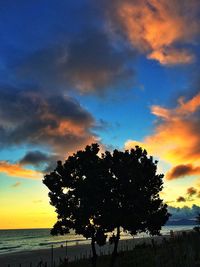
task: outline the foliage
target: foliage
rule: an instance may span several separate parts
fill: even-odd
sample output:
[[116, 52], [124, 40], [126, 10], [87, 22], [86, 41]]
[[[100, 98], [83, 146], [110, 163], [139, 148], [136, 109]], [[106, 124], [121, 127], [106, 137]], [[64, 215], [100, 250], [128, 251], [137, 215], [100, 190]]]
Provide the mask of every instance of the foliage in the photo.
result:
[[55, 171], [45, 176], [43, 182], [49, 189], [50, 204], [55, 206], [58, 216], [58, 220], [55, 224], [51, 232], [54, 235], [58, 234], [62, 235], [68, 233], [70, 229], [74, 229], [76, 234], [82, 235], [86, 238], [91, 238], [92, 242], [91, 242], [94, 260], [96, 261], [95, 241], [99, 245], [104, 245], [106, 241], [106, 236], [105, 232], [109, 232], [110, 228], [103, 228], [99, 222], [99, 218], [103, 209], [103, 200], [104, 195], [110, 195], [107, 191], [107, 177], [103, 167], [104, 161], [98, 156], [99, 148], [98, 144], [94, 144], [86, 147], [84, 151], [79, 151], [71, 156], [70, 155], [63, 165], [59, 160]]
[[114, 150], [113, 154], [106, 152], [104, 159], [107, 163], [107, 168], [109, 168], [112, 175], [113, 181], [111, 193], [111, 197], [109, 198], [109, 205], [106, 205], [107, 209], [113, 210], [111, 215], [113, 219], [107, 217], [114, 228], [119, 226], [133, 234], [140, 232], [146, 232], [152, 235], [159, 234], [162, 225], [164, 225], [168, 218], [167, 206], [160, 197], [159, 194], [163, 187], [162, 174], [156, 174], [157, 168], [157, 161], [154, 162], [152, 157], [148, 157], [146, 151], [139, 147], [137, 145], [136, 148], [129, 151], [122, 152], [117, 150]]
[[[103, 219], [110, 223], [112, 227], [117, 229], [117, 234], [113, 236], [111, 242], [115, 243], [113, 254], [113, 258], [110, 265], [113, 266], [116, 258], [118, 243], [120, 236], [120, 229], [127, 231], [134, 235], [140, 232], [146, 232], [152, 235], [160, 234], [161, 226], [165, 224], [170, 215], [167, 211], [167, 206], [160, 197], [159, 194], [163, 187], [163, 180], [162, 182], [163, 175], [156, 174], [157, 168], [157, 161], [154, 162], [152, 157], [148, 157], [146, 151], [136, 145], [135, 149], [128, 150], [124, 152], [114, 150], [113, 154], [106, 152], [103, 158], [107, 165], [112, 177], [112, 187], [107, 205], [107, 214], [111, 215]], [[113, 210], [110, 214], [108, 210]]]
[[196, 217], [196, 223], [199, 227], [200, 225], [200, 213], [198, 213]]
[[194, 227], [194, 230], [199, 233], [200, 233], [200, 213], [198, 213], [196, 217], [196, 222], [197, 226]]
[[118, 243], [120, 238], [120, 229], [127, 231], [134, 235], [139, 232], [147, 232], [153, 235], [160, 233], [161, 226], [165, 224], [169, 216], [167, 211], [167, 207], [159, 197], [159, 193], [162, 189], [162, 181], [163, 175], [156, 174], [157, 168], [157, 161], [154, 162], [152, 157], [148, 157], [146, 151], [137, 146], [133, 150], [123, 152], [116, 150], [111, 153], [107, 151], [99, 157], [99, 144], [94, 144], [86, 147], [84, 151], [79, 151], [68, 158], [63, 165], [59, 160], [55, 171], [45, 176], [43, 181], [50, 191], [49, 195], [52, 205], [56, 207], [56, 211], [58, 215], [58, 219], [51, 232], [53, 234], [63, 234], [68, 233], [70, 229], [74, 229], [76, 234], [80, 234], [87, 238], [91, 238], [91, 242], [94, 262], [92, 266], [96, 266], [96, 255], [95, 242], [99, 245], [104, 245], [107, 237], [106, 233], [113, 232], [110, 242], [114, 244], [113, 256], [111, 262], [111, 266], [114, 266], [115, 261], [117, 254]]

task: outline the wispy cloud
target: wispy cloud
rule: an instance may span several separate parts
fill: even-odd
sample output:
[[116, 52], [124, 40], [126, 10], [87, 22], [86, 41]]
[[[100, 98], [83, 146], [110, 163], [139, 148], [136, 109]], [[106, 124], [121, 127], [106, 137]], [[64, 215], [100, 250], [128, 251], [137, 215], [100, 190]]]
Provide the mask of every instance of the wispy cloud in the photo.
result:
[[15, 188], [20, 186], [21, 184], [21, 182], [17, 182], [15, 183], [10, 187], [14, 187]]
[[[198, 37], [200, 31], [199, 26], [199, 18], [198, 13], [200, 9], [200, 4], [198, 0], [193, 0], [189, 1], [185, 0], [181, 1], [177, 0], [171, 0], [167, 1], [163, 0], [127, 0], [123, 1], [112, 1], [109, 15], [111, 18], [112, 27], [125, 34], [132, 46], [142, 53], [146, 54], [147, 58], [156, 60], [165, 65], [186, 64], [194, 61], [194, 54], [187, 48], [185, 46], [193, 44]], [[114, 21], [112, 24], [112, 18]]]
[[[14, 177], [24, 178], [33, 179], [40, 179], [42, 178], [42, 174], [39, 172], [34, 170], [26, 169], [21, 166], [18, 164], [12, 164], [6, 161], [0, 161], [0, 172], [5, 173], [7, 175]], [[19, 184], [17, 183], [14, 185], [18, 186]]]

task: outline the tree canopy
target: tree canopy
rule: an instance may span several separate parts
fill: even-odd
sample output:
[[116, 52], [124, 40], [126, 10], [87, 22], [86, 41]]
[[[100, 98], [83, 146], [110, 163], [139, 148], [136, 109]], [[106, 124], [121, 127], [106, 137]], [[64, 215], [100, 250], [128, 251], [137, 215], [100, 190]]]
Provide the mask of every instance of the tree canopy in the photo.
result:
[[50, 204], [55, 206], [58, 219], [51, 231], [52, 234], [66, 234], [71, 229], [75, 230], [75, 234], [80, 234], [87, 238], [91, 238], [91, 242], [95, 267], [97, 255], [95, 247], [95, 243], [102, 245], [106, 244], [107, 232], [113, 232], [113, 236], [109, 240], [114, 243], [113, 255], [111, 265], [113, 266], [117, 254], [117, 250], [121, 229], [128, 232], [133, 235], [139, 232], [146, 232], [155, 235], [160, 233], [161, 227], [168, 219], [167, 205], [160, 198], [159, 193], [163, 187], [162, 174], [156, 174], [157, 170], [157, 161], [154, 161], [152, 157], [148, 157], [147, 152], [141, 148], [137, 146], [129, 151], [122, 151], [114, 150], [112, 153], [107, 151], [99, 156], [99, 144], [93, 144], [90, 146], [86, 146], [85, 150], [78, 151], [68, 158], [63, 165], [61, 161], [58, 161], [56, 169], [49, 174], [45, 175], [43, 182], [49, 189]]

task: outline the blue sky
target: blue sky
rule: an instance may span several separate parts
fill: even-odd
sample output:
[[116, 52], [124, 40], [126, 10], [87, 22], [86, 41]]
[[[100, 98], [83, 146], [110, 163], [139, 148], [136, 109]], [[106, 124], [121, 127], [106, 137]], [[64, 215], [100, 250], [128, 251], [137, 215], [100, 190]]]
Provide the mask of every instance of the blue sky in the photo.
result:
[[[159, 160], [159, 171], [165, 173], [163, 197], [171, 206], [199, 205], [200, 187], [199, 177], [200, 173], [200, 137], [199, 116], [200, 102], [199, 79], [199, 42], [200, 4], [198, 0], [185, 1], [183, 6], [179, 0], [168, 1], [148, 0], [102, 1], [98, 3], [90, 0], [78, 1], [19, 1], [15, 2], [6, 0], [1, 2], [0, 13], [1, 18], [0, 25], [1, 36], [0, 44], [0, 192], [1, 214], [4, 222], [0, 228], [45, 227], [50, 225], [56, 217], [48, 202], [47, 191], [42, 183], [42, 178], [45, 173], [53, 169], [58, 159], [63, 159], [72, 153], [94, 142], [100, 142], [102, 149], [128, 149], [138, 144], [147, 149], [149, 153]], [[23, 203], [30, 207], [38, 218], [37, 222], [24, 211]], [[16, 225], [11, 224], [10, 214], [15, 210], [19, 210]]]

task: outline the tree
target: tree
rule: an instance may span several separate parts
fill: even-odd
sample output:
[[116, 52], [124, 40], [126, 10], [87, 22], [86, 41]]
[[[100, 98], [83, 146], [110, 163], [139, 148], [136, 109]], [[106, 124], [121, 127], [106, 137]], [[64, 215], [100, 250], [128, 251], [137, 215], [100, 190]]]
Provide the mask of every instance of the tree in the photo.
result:
[[111, 241], [114, 245], [110, 267], [114, 266], [117, 254], [117, 249], [120, 237], [120, 228], [128, 232], [133, 235], [141, 232], [145, 232], [154, 235], [160, 234], [161, 226], [165, 224], [170, 215], [167, 211], [167, 206], [159, 196], [159, 192], [163, 189], [163, 180], [162, 182], [163, 175], [156, 174], [158, 161], [153, 161], [153, 158], [147, 156], [147, 152], [136, 145], [135, 149], [123, 152], [116, 150], [115, 149], [112, 155], [110, 152], [106, 152], [103, 158], [106, 163], [113, 181], [111, 184], [111, 189], [109, 197], [107, 199], [108, 203], [104, 206], [108, 209], [106, 214], [110, 214], [110, 218], [107, 216], [107, 223], [112, 223], [111, 228], [116, 228], [116, 234], [113, 234]]
[[200, 225], [200, 213], [198, 213], [196, 217], [196, 222], [199, 227]]
[[120, 238], [120, 233], [121, 229], [127, 231], [133, 235], [140, 232], [146, 232], [152, 235], [159, 234], [162, 226], [167, 221], [169, 214], [167, 211], [167, 207], [159, 197], [159, 193], [162, 189], [162, 181], [163, 175], [156, 174], [157, 168], [157, 161], [154, 162], [152, 157], [147, 157], [147, 152], [139, 147], [125, 152], [114, 150], [112, 154], [107, 151], [99, 157], [99, 144], [94, 144], [86, 147], [84, 151], [79, 151], [67, 159], [64, 164], [59, 161], [55, 171], [45, 176], [43, 182], [50, 190], [49, 196], [51, 201], [51, 205], [55, 206], [58, 216], [58, 220], [51, 232], [53, 234], [63, 234], [68, 233], [70, 229], [74, 229], [76, 234], [80, 234], [87, 238], [91, 238], [91, 243], [93, 255], [93, 266], [96, 266], [97, 254], [96, 255], [95, 243], [103, 246], [106, 242], [107, 233], [112, 232], [113, 234], [109, 241], [114, 245], [110, 266], [113, 267], [116, 261], [118, 245]]
[[84, 151], [79, 151], [71, 156], [70, 155], [63, 165], [61, 161], [58, 161], [55, 171], [49, 174], [45, 175], [43, 182], [49, 189], [50, 204], [55, 206], [58, 219], [50, 233], [54, 235], [60, 234], [62, 235], [68, 233], [70, 229], [74, 229], [76, 234], [82, 235], [86, 238], [91, 238], [91, 244], [93, 255], [93, 266], [96, 266], [97, 255], [95, 245], [96, 242], [100, 246], [105, 244], [106, 240], [106, 233], [108, 230], [102, 227], [98, 220], [101, 215], [103, 195], [108, 194], [106, 187], [106, 175], [104, 172], [105, 168], [103, 168], [104, 161], [98, 156], [99, 148], [98, 144], [94, 144], [86, 147]]
[[199, 233], [200, 233], [200, 213], [197, 213], [196, 220], [197, 221], [195, 221], [197, 226], [194, 227], [194, 230]]

